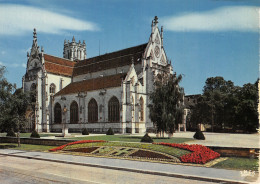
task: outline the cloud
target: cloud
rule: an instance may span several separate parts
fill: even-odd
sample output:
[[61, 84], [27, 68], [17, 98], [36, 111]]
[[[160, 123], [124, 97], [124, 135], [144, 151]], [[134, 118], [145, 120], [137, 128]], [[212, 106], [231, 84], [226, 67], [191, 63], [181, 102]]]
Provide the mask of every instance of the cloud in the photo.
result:
[[0, 61], [0, 65], [2, 66], [15, 68], [20, 67], [26, 68], [26, 64], [25, 63], [19, 64], [21, 63], [14, 63], [8, 64]]
[[1, 4], [0, 9], [0, 35], [20, 35], [33, 30], [33, 28], [37, 28], [38, 31], [41, 32], [53, 34], [58, 34], [67, 30], [80, 31], [93, 31], [100, 30], [96, 24], [89, 21], [85, 21], [61, 14], [42, 9], [35, 7], [25, 6], [21, 5], [17, 5]]
[[216, 9], [208, 11], [200, 12], [193, 12], [185, 13], [180, 15], [167, 17], [162, 18], [161, 22], [165, 27], [166, 30], [173, 31], [204, 31], [213, 32], [230, 31], [253, 32], [259, 32], [259, 8], [251, 6], [230, 6], [228, 7], [223, 7]]

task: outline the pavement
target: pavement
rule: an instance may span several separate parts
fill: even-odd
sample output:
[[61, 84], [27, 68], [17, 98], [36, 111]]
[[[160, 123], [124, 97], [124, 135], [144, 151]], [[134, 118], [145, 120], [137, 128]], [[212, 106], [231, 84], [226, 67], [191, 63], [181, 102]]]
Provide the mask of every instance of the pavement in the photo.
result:
[[17, 157], [47, 161], [62, 163], [95, 167], [110, 169], [126, 171], [140, 173], [144, 173], [156, 175], [167, 176], [171, 177], [184, 178], [196, 180], [223, 183], [257, 183], [257, 178], [259, 177], [259, 173], [255, 173], [247, 171], [244, 172], [232, 170], [210, 168], [194, 166], [187, 166], [181, 165], [167, 164], [148, 162], [135, 161], [131, 160], [127, 160], [108, 158], [101, 158], [81, 156], [69, 155], [52, 153], [40, 152], [26, 151], [18, 150], [0, 149], [0, 155], [10, 156]]
[[[260, 148], [260, 135], [259, 133], [251, 134], [243, 134], [221, 133], [203, 132], [204, 136], [205, 136], [205, 140], [194, 140], [186, 142], [188, 144], [200, 144], [206, 146], [228, 147], [247, 148]], [[192, 138], [193, 140], [193, 134], [194, 136], [195, 132], [177, 132], [173, 134], [173, 137], [184, 138]], [[149, 134], [150, 136], [155, 137], [157, 136], [154, 134]], [[138, 134], [141, 135], [143, 134]]]

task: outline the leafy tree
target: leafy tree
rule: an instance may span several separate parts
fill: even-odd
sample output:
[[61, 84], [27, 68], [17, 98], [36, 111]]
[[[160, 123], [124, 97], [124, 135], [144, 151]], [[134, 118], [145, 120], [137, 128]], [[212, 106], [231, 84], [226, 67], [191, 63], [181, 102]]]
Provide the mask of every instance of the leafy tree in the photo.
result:
[[149, 105], [150, 113], [150, 117], [156, 128], [157, 132], [164, 133], [166, 132], [171, 134], [174, 132], [177, 125], [182, 122], [183, 108], [183, 101], [184, 95], [183, 88], [179, 87], [179, 84], [182, 78], [182, 75], [177, 76], [176, 73], [172, 75], [169, 75], [165, 73], [161, 73], [155, 77], [154, 90], [150, 95], [151, 104]]
[[[4, 67], [0, 67], [0, 126], [1, 132], [8, 132], [13, 130], [17, 132], [18, 132], [18, 138], [19, 136], [20, 130], [22, 130], [26, 121], [25, 114], [27, 107], [29, 103], [29, 99], [28, 94], [26, 94], [21, 90], [23, 89], [16, 89], [16, 85], [13, 85], [8, 82], [4, 77], [5, 68]], [[19, 138], [18, 140], [18, 146], [19, 144]]]
[[258, 89], [257, 84], [258, 86], [258, 80], [255, 84], [251, 84], [249, 83], [244, 85], [241, 89], [238, 94], [238, 98], [240, 99], [237, 106], [236, 107], [236, 122], [237, 122], [236, 126], [240, 129], [244, 130], [248, 132], [256, 132], [256, 130], [259, 126], [258, 119], [257, 107], [258, 99]]
[[211, 77], [206, 80], [205, 85], [203, 89], [203, 93], [197, 104], [192, 111], [190, 121], [205, 124], [210, 123], [213, 131], [213, 127], [217, 128], [222, 130], [228, 127], [234, 130], [240, 129], [249, 132], [254, 132], [258, 126], [257, 111], [257, 101], [258, 97], [257, 92], [257, 81], [254, 85], [249, 83], [244, 85], [243, 87], [235, 86], [232, 81], [227, 81], [222, 77]]

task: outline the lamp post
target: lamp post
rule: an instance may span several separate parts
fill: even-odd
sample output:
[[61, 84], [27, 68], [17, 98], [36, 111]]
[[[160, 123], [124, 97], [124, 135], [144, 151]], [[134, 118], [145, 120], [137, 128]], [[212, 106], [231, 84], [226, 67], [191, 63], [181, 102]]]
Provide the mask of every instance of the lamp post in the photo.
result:
[[65, 104], [63, 110], [64, 119], [62, 129], [62, 135], [65, 137], [66, 134], [68, 134], [68, 130], [66, 128], [66, 117], [67, 109]]

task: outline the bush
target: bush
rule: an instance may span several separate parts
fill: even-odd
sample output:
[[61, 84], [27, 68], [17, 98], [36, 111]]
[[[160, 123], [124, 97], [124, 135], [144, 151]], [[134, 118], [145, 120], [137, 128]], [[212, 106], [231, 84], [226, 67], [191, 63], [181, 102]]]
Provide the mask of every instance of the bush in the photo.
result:
[[204, 140], [205, 140], [205, 136], [204, 135], [199, 128], [198, 130], [197, 128], [196, 132], [193, 137], [195, 138], [193, 139]]
[[82, 135], [89, 135], [89, 133], [87, 129], [85, 127], [82, 132]]
[[153, 143], [153, 139], [147, 134], [149, 133], [147, 133], [142, 137], [141, 142]]
[[40, 136], [36, 130], [34, 130], [31, 134], [31, 136], [29, 137], [36, 138], [40, 138]]
[[111, 127], [110, 127], [107, 132], [106, 135], [114, 135], [114, 133]]
[[8, 131], [6, 136], [9, 137], [16, 137], [16, 135], [14, 131], [12, 130], [14, 129], [12, 129]]

